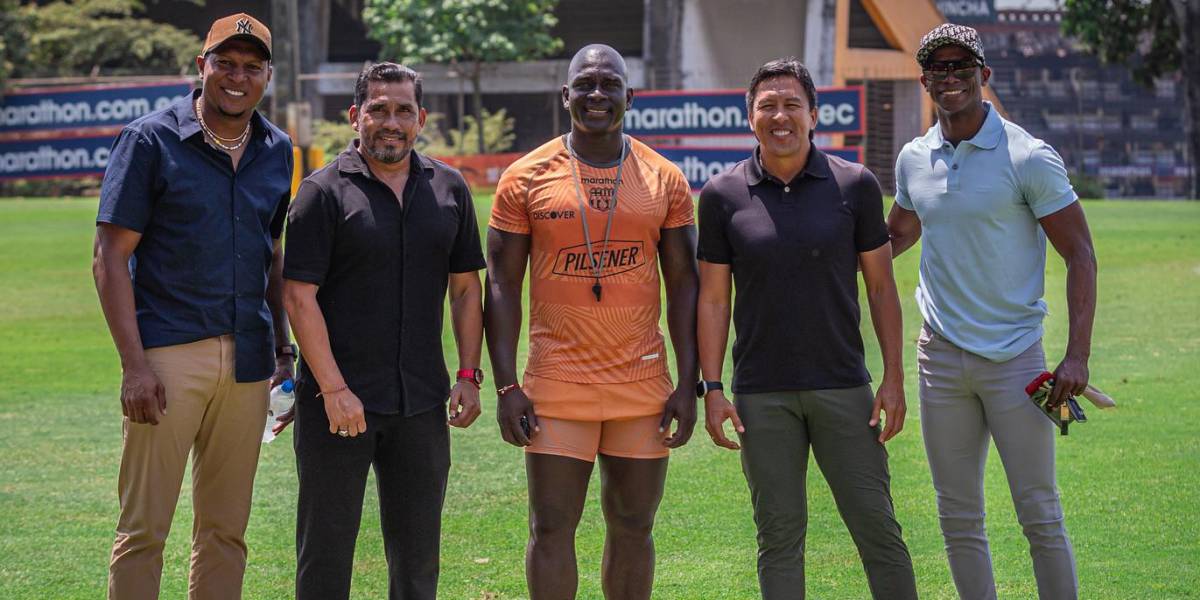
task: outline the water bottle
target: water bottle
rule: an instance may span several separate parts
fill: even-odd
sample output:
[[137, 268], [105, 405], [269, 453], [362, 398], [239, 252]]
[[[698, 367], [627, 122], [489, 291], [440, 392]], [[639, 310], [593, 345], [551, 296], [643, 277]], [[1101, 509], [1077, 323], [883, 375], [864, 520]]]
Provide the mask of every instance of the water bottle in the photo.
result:
[[271, 389], [269, 396], [269, 403], [262, 443], [270, 443], [275, 437], [272, 429], [277, 422], [276, 418], [292, 408], [295, 401], [294, 384], [293, 379], [286, 379], [279, 385]]

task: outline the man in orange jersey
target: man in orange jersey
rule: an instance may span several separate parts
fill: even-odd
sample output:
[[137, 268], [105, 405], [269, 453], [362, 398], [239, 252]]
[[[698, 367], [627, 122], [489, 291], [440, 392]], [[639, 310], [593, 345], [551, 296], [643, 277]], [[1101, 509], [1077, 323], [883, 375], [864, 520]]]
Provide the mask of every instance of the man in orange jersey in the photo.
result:
[[[654, 563], [652, 525], [663, 492], [669, 449], [686, 444], [695, 424], [694, 384], [696, 380], [695, 315], [698, 285], [693, 206], [688, 184], [678, 168], [645, 145], [622, 134], [623, 116], [632, 99], [623, 58], [612, 47], [590, 44], [573, 57], [561, 97], [572, 118], [571, 133], [553, 139], [516, 162], [503, 174], [497, 190], [488, 230], [485, 328], [499, 395], [497, 417], [504, 440], [525, 447], [530, 507], [530, 537], [526, 557], [527, 580], [532, 600], [574, 598], [577, 582], [574, 540], [595, 458], [600, 455], [602, 502], [607, 528], [603, 565], [603, 587], [606, 598], [638, 599], [651, 597]], [[519, 385], [515, 362], [521, 323], [522, 286], [527, 262], [530, 266], [530, 335], [528, 364]], [[668, 325], [675, 351], [679, 385], [671, 385], [660, 321], [659, 263], [666, 283]]]

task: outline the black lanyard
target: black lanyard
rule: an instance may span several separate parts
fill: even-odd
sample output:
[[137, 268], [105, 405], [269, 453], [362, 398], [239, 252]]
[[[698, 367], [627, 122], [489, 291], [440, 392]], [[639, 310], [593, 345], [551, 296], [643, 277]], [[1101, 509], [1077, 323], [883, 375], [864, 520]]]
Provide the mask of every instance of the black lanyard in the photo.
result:
[[570, 158], [572, 177], [575, 186], [582, 224], [586, 250], [591, 270], [594, 280], [592, 291], [598, 303], [601, 299], [602, 293], [601, 277], [607, 254], [613, 219], [617, 204], [617, 194], [627, 153], [626, 141], [623, 135], [620, 157], [612, 190], [611, 202], [609, 206], [603, 243], [599, 260], [593, 253], [585, 201], [580, 180], [579, 171], [575, 165], [576, 155], [570, 144], [569, 135], [566, 144]]

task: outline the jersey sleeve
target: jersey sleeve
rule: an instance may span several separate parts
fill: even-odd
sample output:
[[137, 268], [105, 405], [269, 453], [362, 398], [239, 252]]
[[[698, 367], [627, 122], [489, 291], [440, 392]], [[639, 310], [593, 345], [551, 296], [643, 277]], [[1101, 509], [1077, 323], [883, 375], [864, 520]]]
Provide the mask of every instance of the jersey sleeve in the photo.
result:
[[695, 224], [695, 209], [689, 184], [680, 170], [671, 163], [667, 172], [664, 190], [667, 195], [668, 210], [662, 229], [675, 228]]
[[510, 167], [502, 175], [496, 190], [489, 221], [489, 226], [498, 230], [518, 234], [529, 234], [531, 230], [528, 212], [528, 199], [529, 183], [523, 169]]

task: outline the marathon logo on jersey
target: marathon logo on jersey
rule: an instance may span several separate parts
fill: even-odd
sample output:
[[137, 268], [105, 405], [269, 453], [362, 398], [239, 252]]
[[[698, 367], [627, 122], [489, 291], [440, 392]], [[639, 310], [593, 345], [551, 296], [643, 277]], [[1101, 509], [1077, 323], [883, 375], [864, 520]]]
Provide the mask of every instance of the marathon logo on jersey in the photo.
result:
[[[602, 264], [601, 273], [602, 278], [613, 276], [636, 269], [646, 264], [644, 242], [627, 240], [610, 240], [607, 249], [602, 251], [603, 241], [592, 242], [592, 255], [597, 262]], [[592, 262], [588, 257], [586, 243], [561, 249], [556, 258], [553, 271], [557, 276], [593, 278]]]
[[595, 210], [603, 212], [607, 212], [612, 207], [612, 200], [616, 179], [608, 177], [585, 177], [579, 178], [582, 184], [589, 187], [587, 194], [588, 204]]
[[537, 211], [533, 211], [531, 215], [533, 219], [538, 221], [545, 220], [574, 219], [576, 215], [576, 210], [539, 210]]

